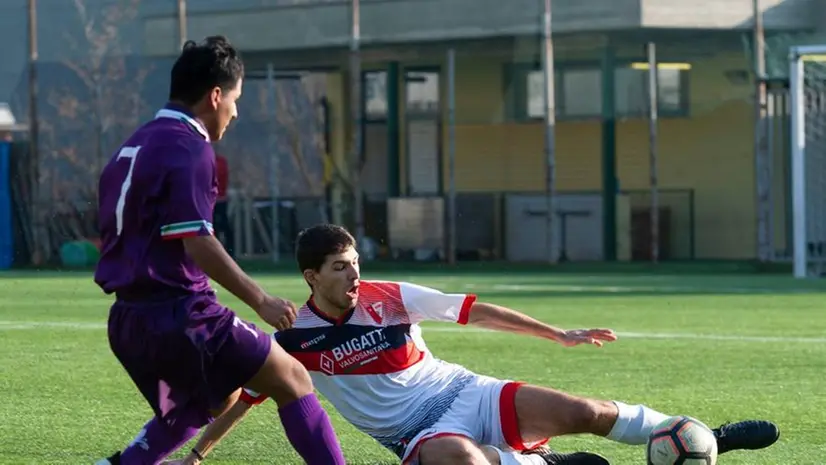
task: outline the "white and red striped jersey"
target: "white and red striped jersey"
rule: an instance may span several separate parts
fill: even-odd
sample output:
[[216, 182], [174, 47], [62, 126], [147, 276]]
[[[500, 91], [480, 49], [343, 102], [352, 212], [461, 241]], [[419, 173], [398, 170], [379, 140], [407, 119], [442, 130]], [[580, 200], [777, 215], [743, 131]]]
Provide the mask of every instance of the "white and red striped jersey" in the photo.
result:
[[[405, 282], [360, 281], [358, 306], [336, 320], [316, 309], [312, 297], [299, 311], [293, 328], [275, 334], [276, 341], [309, 370], [316, 389], [329, 400], [346, 420], [400, 456], [408, 442], [419, 432], [431, 426], [445, 413], [459, 393], [476, 375], [463, 367], [437, 359], [430, 352], [421, 336], [420, 321], [429, 320], [466, 324], [471, 306], [476, 299], [475, 295], [451, 294]], [[247, 402], [258, 403], [265, 400], [248, 390], [243, 397]]]

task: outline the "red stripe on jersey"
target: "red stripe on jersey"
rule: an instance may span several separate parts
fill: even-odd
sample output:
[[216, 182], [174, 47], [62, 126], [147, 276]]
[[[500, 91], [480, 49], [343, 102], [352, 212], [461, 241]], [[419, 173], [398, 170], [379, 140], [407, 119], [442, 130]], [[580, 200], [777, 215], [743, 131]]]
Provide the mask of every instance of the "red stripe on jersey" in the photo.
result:
[[260, 394], [256, 396], [251, 395], [246, 389], [242, 389], [239, 399], [244, 402], [250, 405], [257, 405], [263, 403], [268, 397], [264, 394]]
[[162, 240], [171, 240], [184, 238], [191, 237], [196, 237], [200, 235], [200, 231], [189, 231], [187, 232], [179, 233], [163, 235], [161, 236]]
[[469, 316], [471, 308], [477, 299], [477, 296], [472, 294], [468, 294], [465, 298], [462, 305], [457, 321], [458, 324], [462, 325], [466, 325], [469, 320]]
[[420, 351], [412, 341], [408, 341], [405, 345], [396, 348], [379, 346], [363, 351], [352, 351], [349, 355], [338, 349], [312, 352], [291, 352], [290, 354], [303, 364], [307, 370], [324, 373], [328, 375], [359, 375], [386, 374], [398, 372], [408, 368], [420, 362], [424, 357], [424, 353]]

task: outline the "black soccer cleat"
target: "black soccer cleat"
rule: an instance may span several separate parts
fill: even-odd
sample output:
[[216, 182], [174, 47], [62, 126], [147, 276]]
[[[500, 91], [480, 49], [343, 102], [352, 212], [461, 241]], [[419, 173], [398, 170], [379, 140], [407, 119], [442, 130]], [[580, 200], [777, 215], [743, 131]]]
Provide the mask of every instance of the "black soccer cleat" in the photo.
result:
[[120, 465], [120, 458], [121, 452], [116, 452], [116, 453], [109, 457], [104, 459], [102, 459], [94, 464], [97, 465]]
[[779, 439], [780, 434], [778, 426], [770, 421], [760, 420], [747, 420], [736, 423], [727, 423], [719, 427], [712, 430], [717, 440], [718, 454], [723, 454], [730, 451], [737, 450], [756, 450], [766, 448], [772, 445]]
[[542, 446], [534, 449], [523, 452], [523, 455], [537, 455], [544, 459], [548, 465], [610, 465], [609, 461], [600, 455], [588, 452], [560, 453], [553, 450], [546, 446]]

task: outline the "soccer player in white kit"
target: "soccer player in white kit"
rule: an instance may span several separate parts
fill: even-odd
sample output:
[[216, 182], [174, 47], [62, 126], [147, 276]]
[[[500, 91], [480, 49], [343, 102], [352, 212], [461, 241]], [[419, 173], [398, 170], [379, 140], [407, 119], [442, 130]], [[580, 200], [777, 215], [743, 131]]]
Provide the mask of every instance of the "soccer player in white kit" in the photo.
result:
[[[296, 253], [298, 264], [313, 294], [299, 311], [293, 328], [275, 333], [275, 341], [307, 368], [315, 386], [349, 422], [397, 455], [403, 464], [606, 465], [608, 460], [592, 452], [558, 453], [544, 446], [550, 437], [587, 432], [626, 444], [644, 445], [653, 427], [670, 416], [643, 406], [578, 397], [552, 389], [484, 376], [434, 357], [425, 344], [419, 323], [426, 320], [467, 324], [549, 339], [565, 346], [584, 344], [602, 345], [617, 339], [610, 329], [561, 330], [507, 308], [477, 301], [475, 295], [451, 294], [404, 282], [361, 281], [355, 240], [343, 227], [319, 224], [300, 233]], [[753, 420], [717, 427], [718, 454], [737, 449], [760, 449], [772, 445], [779, 437], [777, 426], [768, 421]], [[245, 389], [236, 405], [207, 428], [195, 449], [203, 457], [253, 405], [263, 402], [266, 397]], [[191, 454], [182, 463], [199, 463]]]

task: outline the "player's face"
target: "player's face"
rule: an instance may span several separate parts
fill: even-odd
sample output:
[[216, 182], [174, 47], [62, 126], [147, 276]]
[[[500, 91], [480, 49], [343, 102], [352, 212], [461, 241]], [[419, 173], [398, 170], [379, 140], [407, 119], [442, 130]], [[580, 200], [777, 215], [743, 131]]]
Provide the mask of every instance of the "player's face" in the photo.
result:
[[360, 276], [359, 257], [355, 249], [351, 247], [341, 253], [328, 256], [325, 262], [318, 272], [313, 272], [310, 281], [313, 287], [313, 293], [317, 301], [322, 300], [341, 311], [346, 311], [355, 306], [357, 302]]
[[217, 141], [221, 139], [232, 120], [236, 119], [238, 115], [237, 110], [237, 100], [240, 98], [242, 90], [242, 81], [240, 78], [234, 87], [225, 92], [219, 87], [214, 88], [210, 94], [209, 101], [211, 111], [208, 117], [204, 118], [204, 123], [210, 135], [211, 141]]

